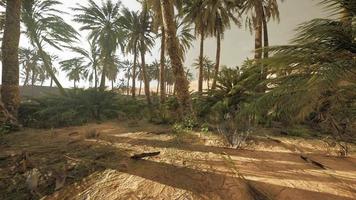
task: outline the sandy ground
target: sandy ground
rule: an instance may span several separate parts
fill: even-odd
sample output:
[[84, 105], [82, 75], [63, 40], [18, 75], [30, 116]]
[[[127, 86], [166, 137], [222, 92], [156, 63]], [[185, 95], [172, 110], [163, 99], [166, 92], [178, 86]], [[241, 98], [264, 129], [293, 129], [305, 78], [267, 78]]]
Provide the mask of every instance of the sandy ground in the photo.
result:
[[[156, 126], [144, 123], [125, 123], [112, 122], [101, 124], [91, 124], [86, 126], [49, 130], [27, 130], [2, 137], [0, 144], [0, 199], [105, 199], [228, 199], [298, 199], [302, 200], [356, 199], [356, 159], [354, 155], [344, 158], [332, 156], [332, 151], [322, 141], [279, 137], [268, 131], [250, 140], [245, 148], [240, 150], [225, 148], [219, 138], [210, 134], [196, 133], [177, 135], [172, 134], [168, 127]], [[133, 160], [129, 157], [136, 153], [153, 152], [159, 151], [160, 155], [139, 160]], [[35, 187], [31, 187], [32, 173], [34, 169], [38, 169], [40, 175]], [[55, 191], [56, 183], [62, 180], [63, 184]], [[324, 165], [323, 169], [313, 162]], [[301, 159], [301, 155], [308, 159]]]

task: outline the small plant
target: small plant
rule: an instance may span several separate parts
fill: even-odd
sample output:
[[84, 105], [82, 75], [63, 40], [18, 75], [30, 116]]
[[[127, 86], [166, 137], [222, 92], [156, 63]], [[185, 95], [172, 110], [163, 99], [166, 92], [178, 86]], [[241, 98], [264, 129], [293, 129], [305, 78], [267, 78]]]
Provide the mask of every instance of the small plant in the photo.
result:
[[188, 131], [184, 126], [182, 123], [175, 123], [172, 128], [173, 132], [176, 134], [186, 133]]
[[204, 133], [208, 133], [209, 131], [209, 125], [206, 123], [205, 123], [201, 125], [201, 130], [200, 131]]

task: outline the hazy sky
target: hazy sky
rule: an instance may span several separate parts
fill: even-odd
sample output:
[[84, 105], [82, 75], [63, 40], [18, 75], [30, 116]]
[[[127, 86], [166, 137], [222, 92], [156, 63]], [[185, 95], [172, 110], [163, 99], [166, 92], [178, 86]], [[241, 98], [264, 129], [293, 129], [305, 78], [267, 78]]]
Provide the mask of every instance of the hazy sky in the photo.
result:
[[[299, 24], [314, 18], [325, 16], [322, 12], [322, 8], [316, 4], [319, 2], [316, 0], [285, 0], [284, 3], [279, 4], [281, 22], [269, 22], [269, 29], [270, 45], [287, 44], [294, 35], [295, 34], [294, 30], [297, 26]], [[247, 58], [253, 57], [254, 37], [242, 24], [242, 27], [233, 26], [231, 30], [227, 31], [222, 42], [222, 46], [221, 65], [234, 66], [239, 65]], [[65, 0], [62, 7], [60, 9], [69, 13], [62, 16], [67, 22], [71, 24], [77, 29], [79, 29], [80, 25], [72, 22], [72, 15], [74, 11], [70, 10], [69, 7], [74, 7], [78, 3], [82, 5], [86, 5], [88, 0]], [[195, 41], [193, 46], [187, 53], [185, 64], [190, 67], [194, 60], [199, 56], [199, 41]], [[208, 38], [205, 43], [205, 54], [213, 60], [215, 59], [216, 41], [214, 38]], [[50, 52], [59, 56], [59, 61], [73, 57], [73, 53], [66, 51], [62, 52], [50, 49]], [[136, 10], [140, 8], [140, 5], [134, 0], [121, 0], [123, 6]], [[152, 55], [147, 55], [148, 64], [159, 57], [159, 45], [158, 43], [152, 51]], [[72, 87], [73, 84], [67, 80], [65, 73], [61, 72], [59, 78], [65, 87]], [[82, 43], [79, 46], [87, 46], [86, 42], [86, 33], [81, 32]], [[27, 46], [27, 39], [22, 35], [21, 42], [21, 46]], [[82, 81], [82, 82], [80, 86], [89, 84]], [[100, 4], [101, 0], [94, 0]], [[120, 58], [124, 58], [123, 54]], [[129, 59], [132, 59], [130, 55]]]

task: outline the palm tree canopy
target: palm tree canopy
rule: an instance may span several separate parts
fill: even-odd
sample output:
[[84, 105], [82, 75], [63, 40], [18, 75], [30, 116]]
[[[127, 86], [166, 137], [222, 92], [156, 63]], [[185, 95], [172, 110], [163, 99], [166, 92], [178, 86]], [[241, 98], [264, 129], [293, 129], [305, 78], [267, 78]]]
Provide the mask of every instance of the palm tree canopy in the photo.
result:
[[118, 46], [120, 46], [122, 51], [124, 48], [124, 37], [126, 33], [123, 30], [120, 26], [121, 8], [121, 4], [119, 1], [114, 3], [110, 0], [103, 2], [101, 6], [97, 5], [93, 0], [89, 0], [89, 5], [85, 6], [77, 4], [78, 8], [73, 8], [74, 11], [80, 13], [74, 15], [74, 21], [84, 24], [79, 30], [85, 30], [90, 31], [88, 39], [94, 42], [98, 42], [99, 46], [101, 49], [103, 55], [109, 55], [113, 53], [117, 50]]
[[58, 49], [73, 42], [77, 39], [78, 34], [73, 27], [66, 23], [60, 15], [64, 12], [55, 8], [59, 6], [63, 3], [55, 0], [27, 0], [23, 2], [22, 20], [26, 28], [25, 33], [28, 38], [33, 45], [36, 39], [42, 45], [47, 44], [54, 47]]

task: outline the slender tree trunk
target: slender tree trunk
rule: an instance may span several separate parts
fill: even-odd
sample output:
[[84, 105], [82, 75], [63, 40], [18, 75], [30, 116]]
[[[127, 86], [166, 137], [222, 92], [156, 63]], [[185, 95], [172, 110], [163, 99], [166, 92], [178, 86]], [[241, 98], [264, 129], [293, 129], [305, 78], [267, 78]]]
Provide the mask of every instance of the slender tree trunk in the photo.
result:
[[161, 44], [160, 61], [160, 101], [162, 105], [165, 101], [166, 96], [165, 81], [165, 56], [166, 40], [165, 29], [163, 25], [161, 28], [162, 33], [161, 40]]
[[262, 17], [263, 23], [263, 30], [264, 46], [264, 56], [262, 57], [267, 58], [269, 57], [269, 53], [268, 49], [269, 45], [268, 27], [266, 16], [263, 10], [262, 14], [263, 12], [263, 19]]
[[99, 88], [100, 86], [100, 91], [104, 91], [105, 89], [105, 87], [106, 83], [105, 85], [106, 79], [106, 64], [104, 64], [101, 76], [101, 80], [100, 84]]
[[215, 68], [213, 81], [212, 85], [212, 89], [215, 89], [216, 87], [216, 80], [218, 76], [219, 72], [220, 63], [221, 55], [221, 34], [218, 30], [216, 39], [217, 41], [216, 58]]
[[189, 83], [186, 77], [181, 58], [179, 42], [176, 33], [177, 35], [176, 25], [174, 21], [174, 9], [173, 5], [171, 1], [166, 1], [161, 1], [161, 6], [162, 14], [164, 21], [164, 26], [166, 31], [166, 35], [167, 49], [172, 63], [173, 71], [175, 77], [175, 81], [177, 85], [177, 97], [179, 101], [180, 105], [179, 114], [180, 118], [183, 118], [183, 116], [190, 113], [192, 109], [190, 99], [189, 87]]
[[25, 79], [23, 85], [24, 86], [28, 85], [29, 80], [30, 72], [27, 61], [25, 65], [25, 62], [23, 65], [25, 69]]
[[141, 96], [142, 86], [142, 81], [140, 81], [139, 92], [139, 96]]
[[210, 69], [208, 69], [208, 73], [207, 82], [208, 92], [210, 89]]
[[134, 50], [134, 58], [132, 77], [133, 75], [132, 84], [132, 97], [135, 98], [136, 94], [136, 78], [137, 74], [136, 76], [137, 59], [137, 50], [135, 45]]
[[150, 87], [147, 73], [145, 59], [145, 49], [141, 48], [140, 50], [141, 54], [142, 73], [144, 82], [144, 86], [145, 94], [147, 101], [148, 104], [151, 105], [150, 91]]
[[35, 84], [35, 78], [36, 80], [35, 76], [35, 72], [33, 71], [32, 71], [31, 80], [31, 86], [34, 86]]
[[35, 40], [35, 44], [37, 45], [38, 51], [38, 52], [40, 56], [43, 61], [44, 66], [47, 72], [56, 84], [59, 90], [62, 95], [67, 95], [66, 91], [64, 89], [57, 78], [56, 77], [47, 59], [47, 56], [45, 54], [39, 41], [37, 37]]
[[21, 4], [22, 0], [7, 0], [6, 6], [6, 10], [5, 25], [2, 44], [2, 80], [1, 95], [2, 101], [6, 110], [13, 116], [17, 119], [18, 110], [20, 102], [19, 81], [19, 67], [18, 52], [20, 36], [20, 22]]
[[157, 84], [157, 91], [156, 89], [157, 97], [159, 95], [160, 81], [158, 79]]
[[52, 89], [53, 85], [53, 78], [51, 78], [50, 81], [50, 86]]
[[98, 80], [97, 67], [95, 63], [94, 65], [94, 82], [95, 80], [94, 86], [95, 90], [97, 90], [98, 84]]
[[74, 89], [76, 89], [76, 81], [75, 80], [73, 81], [74, 85]]
[[112, 80], [111, 83], [112, 87], [112, 91], [114, 91], [114, 80]]
[[200, 48], [199, 65], [199, 69], [198, 86], [198, 92], [200, 92], [200, 94], [203, 90], [203, 78], [204, 80], [203, 73], [204, 67], [203, 63], [204, 55], [204, 49], [205, 31], [203, 26], [202, 25], [201, 32]]
[[262, 36], [263, 24], [262, 19], [263, 11], [262, 2], [260, 1], [255, 1], [257, 2], [255, 6], [255, 11], [257, 18], [254, 27], [255, 25], [255, 59], [259, 60], [260, 59], [262, 58], [262, 50], [261, 52], [262, 44]]
[[129, 86], [130, 80], [130, 75], [128, 74], [127, 88], [127, 94], [129, 97], [130, 93], [130, 84]]

